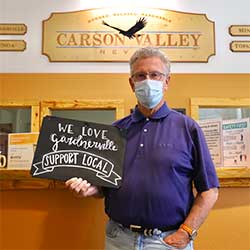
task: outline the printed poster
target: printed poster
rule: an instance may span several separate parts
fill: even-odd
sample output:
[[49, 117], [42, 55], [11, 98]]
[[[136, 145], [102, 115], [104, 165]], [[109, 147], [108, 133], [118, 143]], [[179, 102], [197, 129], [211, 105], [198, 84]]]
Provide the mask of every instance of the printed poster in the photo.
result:
[[30, 169], [35, 150], [39, 133], [12, 133], [8, 134], [8, 163], [7, 168], [16, 169]]
[[200, 120], [202, 121], [198, 121], [198, 123], [202, 130], [205, 136], [206, 140], [213, 162], [216, 167], [222, 167], [223, 165], [223, 149], [222, 130], [222, 120]]
[[245, 118], [247, 119], [227, 120], [223, 121], [223, 129], [224, 151], [224, 166], [227, 167], [243, 166], [245, 167], [250, 166], [250, 133], [249, 118]]

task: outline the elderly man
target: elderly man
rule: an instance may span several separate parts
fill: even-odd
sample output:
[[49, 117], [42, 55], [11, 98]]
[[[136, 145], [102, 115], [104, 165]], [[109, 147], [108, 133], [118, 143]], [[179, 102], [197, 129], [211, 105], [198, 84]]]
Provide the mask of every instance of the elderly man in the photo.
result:
[[[219, 185], [215, 170], [202, 132], [197, 123], [188, 117], [171, 110], [164, 101], [164, 94], [168, 89], [170, 77], [170, 63], [167, 57], [160, 50], [153, 48], [142, 48], [135, 52], [130, 60], [131, 75], [129, 81], [132, 90], [137, 98], [138, 104], [132, 114], [114, 123], [119, 128], [127, 129], [127, 140], [123, 170], [123, 180], [120, 189], [111, 189], [97, 187], [80, 178], [72, 178], [66, 182], [66, 186], [81, 197], [94, 196], [105, 197], [105, 212], [110, 218], [106, 230], [106, 250], [159, 249], [182, 249], [189, 250], [193, 249], [193, 242], [199, 228], [206, 218], [217, 199]], [[194, 198], [193, 189], [193, 183], [197, 193]]]

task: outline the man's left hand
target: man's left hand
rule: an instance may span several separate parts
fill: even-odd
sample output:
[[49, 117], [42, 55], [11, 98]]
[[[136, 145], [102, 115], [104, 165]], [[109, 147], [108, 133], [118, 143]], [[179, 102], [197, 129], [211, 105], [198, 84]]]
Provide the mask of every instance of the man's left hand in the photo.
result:
[[181, 229], [178, 229], [176, 232], [164, 238], [164, 242], [167, 243], [167, 244], [177, 248], [185, 248], [189, 242], [190, 240], [188, 234], [188, 233]]

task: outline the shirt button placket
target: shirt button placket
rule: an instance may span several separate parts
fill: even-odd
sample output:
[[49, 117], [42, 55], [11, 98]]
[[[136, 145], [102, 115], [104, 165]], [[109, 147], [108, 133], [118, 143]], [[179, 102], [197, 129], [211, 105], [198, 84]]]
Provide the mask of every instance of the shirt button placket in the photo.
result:
[[[146, 128], [143, 129], [142, 138], [141, 136], [142, 142], [140, 144], [141, 151], [142, 149], [144, 153], [145, 151], [145, 146], [146, 134], [148, 131], [148, 129]], [[146, 118], [147, 123], [149, 120], [149, 118]]]

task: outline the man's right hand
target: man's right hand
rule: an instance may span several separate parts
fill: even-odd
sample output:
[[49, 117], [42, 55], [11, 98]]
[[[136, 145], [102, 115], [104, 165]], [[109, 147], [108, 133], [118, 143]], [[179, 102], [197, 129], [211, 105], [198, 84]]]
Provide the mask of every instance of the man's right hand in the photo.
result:
[[65, 182], [65, 186], [76, 196], [81, 198], [82, 197], [90, 197], [88, 196], [102, 197], [102, 196], [99, 192], [99, 191], [97, 187], [92, 185], [85, 180], [84, 180], [81, 178], [73, 177]]

